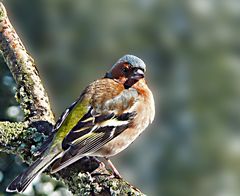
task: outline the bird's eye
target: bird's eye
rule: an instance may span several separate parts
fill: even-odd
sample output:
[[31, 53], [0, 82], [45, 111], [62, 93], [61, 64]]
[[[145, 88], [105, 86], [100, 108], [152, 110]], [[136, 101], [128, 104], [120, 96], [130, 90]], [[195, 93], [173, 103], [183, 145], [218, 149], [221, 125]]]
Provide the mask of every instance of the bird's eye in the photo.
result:
[[129, 69], [128, 67], [124, 67], [123, 70], [124, 73], [127, 73]]
[[123, 70], [123, 74], [124, 72], [126, 74], [127, 72], [128, 74], [131, 69], [131, 64], [125, 63], [122, 70]]

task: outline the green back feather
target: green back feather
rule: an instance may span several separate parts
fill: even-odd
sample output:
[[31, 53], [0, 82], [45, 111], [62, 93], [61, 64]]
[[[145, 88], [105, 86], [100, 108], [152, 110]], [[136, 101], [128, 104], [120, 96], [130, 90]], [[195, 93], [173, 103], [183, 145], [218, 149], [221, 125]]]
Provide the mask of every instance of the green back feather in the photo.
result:
[[58, 130], [53, 141], [52, 146], [53, 147], [60, 145], [60, 147], [63, 140], [66, 136], [78, 122], [83, 116], [87, 113], [89, 105], [89, 100], [85, 98], [83, 98], [78, 101], [78, 102], [74, 107], [70, 113], [68, 114], [66, 118], [61, 125]]

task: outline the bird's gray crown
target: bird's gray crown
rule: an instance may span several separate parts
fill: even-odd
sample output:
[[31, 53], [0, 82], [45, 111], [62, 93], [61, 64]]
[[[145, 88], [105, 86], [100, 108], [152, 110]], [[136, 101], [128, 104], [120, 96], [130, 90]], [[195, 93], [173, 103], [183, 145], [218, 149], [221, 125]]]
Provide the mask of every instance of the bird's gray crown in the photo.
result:
[[144, 61], [137, 57], [136, 56], [127, 54], [128, 55], [125, 55], [118, 60], [113, 66], [114, 68], [115, 66], [116, 65], [120, 63], [127, 63], [131, 64], [134, 68], [139, 68], [143, 70], [145, 73], [146, 69], [146, 66], [144, 62]]

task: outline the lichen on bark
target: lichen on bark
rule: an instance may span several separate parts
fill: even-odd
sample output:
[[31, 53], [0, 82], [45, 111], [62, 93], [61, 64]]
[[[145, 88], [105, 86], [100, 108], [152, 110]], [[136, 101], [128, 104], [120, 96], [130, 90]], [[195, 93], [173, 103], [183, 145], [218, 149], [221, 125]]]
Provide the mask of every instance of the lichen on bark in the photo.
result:
[[0, 122], [0, 150], [8, 153], [12, 153], [15, 152], [17, 146], [19, 146], [19, 141], [20, 135], [24, 134], [28, 126], [27, 122], [18, 122], [14, 123], [10, 122]]

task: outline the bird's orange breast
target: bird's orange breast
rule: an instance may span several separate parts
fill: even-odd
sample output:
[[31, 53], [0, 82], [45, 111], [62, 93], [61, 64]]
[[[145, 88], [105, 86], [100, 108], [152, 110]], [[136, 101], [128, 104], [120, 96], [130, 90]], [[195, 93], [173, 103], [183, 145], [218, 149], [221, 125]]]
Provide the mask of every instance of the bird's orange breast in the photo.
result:
[[137, 90], [139, 94], [138, 101], [133, 105], [134, 106], [130, 109], [137, 112], [136, 116], [131, 126], [124, 131], [118, 136], [106, 144], [99, 150], [95, 153], [93, 153], [97, 156], [104, 156], [108, 157], [113, 156], [117, 154], [129, 146], [146, 128], [153, 120], [155, 113], [154, 101], [153, 96], [150, 90], [147, 86], [144, 80], [140, 83], [136, 83], [134, 86]]

